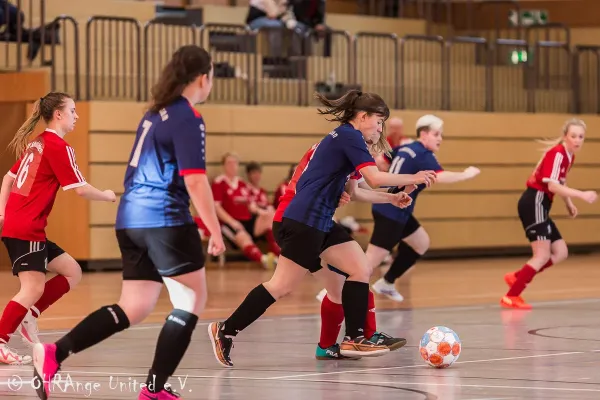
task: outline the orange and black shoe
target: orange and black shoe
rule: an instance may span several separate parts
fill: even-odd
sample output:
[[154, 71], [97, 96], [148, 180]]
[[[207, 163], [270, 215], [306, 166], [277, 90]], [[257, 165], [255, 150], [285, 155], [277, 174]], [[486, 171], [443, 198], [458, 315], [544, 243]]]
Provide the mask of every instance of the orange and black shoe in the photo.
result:
[[223, 324], [220, 322], [214, 322], [209, 324], [208, 328], [208, 332], [211, 342], [214, 354], [218, 362], [222, 365], [226, 367], [234, 367], [229, 355], [233, 346], [233, 339], [224, 335], [222, 331]]
[[360, 336], [354, 339], [350, 339], [350, 337], [346, 336], [340, 346], [340, 353], [347, 357], [371, 357], [382, 356], [390, 352], [390, 349], [386, 346], [382, 344], [376, 344], [362, 336]]
[[528, 310], [532, 309], [532, 306], [524, 301], [520, 296], [505, 296], [501, 299], [500, 303], [502, 307], [506, 308], [517, 309]]

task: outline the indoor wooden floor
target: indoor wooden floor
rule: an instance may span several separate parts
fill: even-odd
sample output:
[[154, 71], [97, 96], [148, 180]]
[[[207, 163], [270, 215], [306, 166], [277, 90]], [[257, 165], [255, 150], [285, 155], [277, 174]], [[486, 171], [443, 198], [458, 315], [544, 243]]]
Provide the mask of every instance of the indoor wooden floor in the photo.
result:
[[[523, 296], [536, 307], [531, 311], [502, 310], [497, 303], [506, 290], [503, 274], [518, 267], [525, 260], [518, 258], [423, 262], [397, 284], [406, 301], [399, 304], [377, 297], [378, 329], [408, 339], [408, 346], [383, 357], [353, 361], [315, 361], [314, 353], [319, 334], [319, 304], [315, 297], [321, 287], [308, 275], [297, 292], [275, 304], [264, 317], [238, 336], [232, 353], [235, 369], [224, 369], [215, 361], [206, 331], [208, 322], [228, 316], [254, 286], [270, 277], [270, 272], [253, 269], [208, 269], [209, 300], [186, 356], [171, 383], [184, 399], [280, 399], [284, 396], [293, 399], [331, 400], [336, 399], [387, 399], [392, 395], [405, 399], [600, 399], [600, 372], [597, 368], [600, 336], [600, 256], [576, 256], [536, 277]], [[124, 332], [85, 352], [72, 356], [63, 366], [63, 376], [70, 378], [74, 385], [57, 386], [54, 398], [137, 399], [137, 392], [151, 362], [160, 325], [171, 308], [165, 291], [156, 311], [141, 325]], [[53, 341], [95, 308], [118, 301], [121, 280], [119, 273], [91, 273], [85, 275], [82, 283], [45, 313], [40, 320], [43, 341]], [[435, 370], [423, 364], [418, 353], [419, 338], [433, 325], [445, 325], [455, 330], [464, 344], [459, 362], [445, 370]], [[31, 376], [31, 366], [18, 367], [0, 367], [0, 396], [16, 399], [36, 399], [27, 381]], [[3, 288], [0, 298], [3, 304], [16, 292], [19, 283], [8, 273], [2, 273]], [[16, 339], [13, 347], [27, 351]], [[373, 279], [381, 276], [381, 268]]]

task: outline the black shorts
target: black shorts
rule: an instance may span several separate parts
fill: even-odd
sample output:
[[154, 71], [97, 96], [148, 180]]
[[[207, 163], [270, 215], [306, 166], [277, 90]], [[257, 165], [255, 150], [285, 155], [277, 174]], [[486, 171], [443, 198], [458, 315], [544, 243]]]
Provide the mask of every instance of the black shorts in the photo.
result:
[[[254, 232], [257, 216], [253, 214], [249, 220], [243, 220], [237, 221], [241, 223], [245, 231], [250, 235], [253, 240], [257, 240], [256, 239]], [[236, 230], [228, 224], [222, 222], [221, 228], [222, 234], [228, 239], [235, 245], [235, 240]]]
[[27, 271], [36, 271], [46, 273], [48, 264], [56, 258], [66, 252], [53, 242], [49, 240], [43, 241], [31, 241], [7, 237], [3, 237], [2, 240], [8, 252], [12, 265], [12, 272], [16, 277], [20, 272]]
[[199, 270], [204, 267], [205, 261], [201, 239], [196, 225], [183, 225], [174, 227], [119, 229], [115, 231], [122, 257], [124, 280], [144, 280], [162, 282], [162, 277], [174, 277]]
[[374, 226], [370, 242], [373, 245], [390, 251], [404, 239], [414, 233], [421, 226], [417, 219], [411, 214], [406, 222], [404, 223], [388, 218], [377, 212], [373, 212]]
[[552, 202], [546, 193], [532, 188], [527, 188], [521, 196], [518, 202], [518, 213], [527, 238], [531, 242], [549, 240], [552, 242], [563, 239], [560, 232], [549, 215], [552, 206]]
[[332, 228], [329, 232], [324, 232], [299, 222], [287, 218], [283, 218], [282, 223], [274, 222], [273, 227], [273, 233], [278, 245], [281, 247], [281, 255], [293, 261], [313, 273], [318, 271], [322, 268], [321, 263], [320, 254], [330, 247], [354, 240], [345, 228], [338, 224], [334, 224]]

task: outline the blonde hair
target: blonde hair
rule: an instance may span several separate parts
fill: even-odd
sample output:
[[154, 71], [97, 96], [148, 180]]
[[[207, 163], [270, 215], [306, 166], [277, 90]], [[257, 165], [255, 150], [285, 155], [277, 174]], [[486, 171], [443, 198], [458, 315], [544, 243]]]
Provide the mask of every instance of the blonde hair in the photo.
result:
[[53, 118], [54, 111], [65, 106], [65, 100], [71, 98], [68, 94], [59, 92], [51, 92], [34, 103], [31, 115], [19, 129], [9, 144], [8, 149], [15, 153], [17, 160], [21, 157], [27, 148], [31, 136], [40, 120], [43, 119], [45, 123], [49, 123]]
[[239, 155], [235, 152], [227, 152], [223, 154], [221, 160], [221, 164], [224, 165], [227, 159], [227, 158], [231, 157], [236, 159], [239, 163], [240, 159]]
[[540, 150], [544, 153], [559, 144], [563, 141], [565, 136], [569, 130], [573, 126], [577, 126], [581, 127], [585, 130], [587, 130], [587, 126], [583, 120], [576, 118], [568, 119], [563, 126], [562, 131], [562, 135], [557, 138], [553, 139], [545, 139], [537, 140], [535, 141], [545, 146]]
[[387, 140], [387, 136], [385, 133], [385, 125], [384, 128], [384, 132], [381, 134], [379, 139], [377, 143], [374, 143], [371, 147], [371, 151], [377, 154], [379, 154], [383, 153], [391, 157], [392, 148]]

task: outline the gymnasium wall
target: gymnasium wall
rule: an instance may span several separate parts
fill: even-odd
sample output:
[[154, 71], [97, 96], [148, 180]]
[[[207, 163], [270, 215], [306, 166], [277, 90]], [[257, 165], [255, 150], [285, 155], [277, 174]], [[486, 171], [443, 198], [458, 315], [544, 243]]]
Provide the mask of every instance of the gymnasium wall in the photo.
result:
[[[431, 236], [433, 249], [463, 249], [504, 248], [527, 245], [517, 217], [516, 204], [525, 182], [541, 155], [533, 139], [558, 136], [567, 115], [438, 112], [445, 121], [445, 139], [438, 157], [445, 169], [459, 171], [471, 165], [479, 166], [483, 174], [471, 181], [450, 185], [437, 185], [420, 195], [416, 214]], [[257, 106], [253, 107], [207, 105], [199, 108], [205, 119], [208, 131], [207, 148], [208, 174], [212, 177], [220, 173], [219, 159], [225, 151], [237, 151], [243, 161], [258, 161], [264, 165], [263, 179], [265, 188], [271, 192], [286, 175], [290, 164], [296, 162], [310, 146], [335, 126], [317, 115], [314, 108]], [[143, 103], [111, 102], [79, 103], [78, 108], [88, 111], [87, 127], [78, 122], [79, 132], [66, 137], [75, 147], [79, 165], [82, 169], [86, 152], [89, 159], [88, 170], [84, 172], [89, 182], [101, 189], [112, 189], [119, 195], [123, 192], [122, 182], [136, 129], [145, 107]], [[78, 258], [92, 260], [111, 260], [120, 257], [113, 229], [117, 205], [97, 202], [87, 204], [81, 199], [73, 199], [68, 204], [65, 196], [57, 203], [66, 202], [54, 211], [51, 230], [69, 223], [70, 229], [82, 229], [74, 235], [63, 236], [60, 243], [71, 251], [78, 251]], [[569, 177], [569, 184], [576, 188], [600, 190], [600, 185], [595, 177], [600, 173], [600, 162], [597, 157], [600, 150], [600, 116], [584, 116], [589, 128], [587, 142], [582, 152], [577, 156], [576, 165]], [[565, 238], [572, 244], [588, 244], [600, 242], [600, 238], [590, 232], [600, 232], [600, 203], [589, 205], [576, 201], [581, 216], [574, 220], [568, 219], [562, 204], [558, 200], [553, 213]], [[350, 204], [339, 211], [339, 216], [351, 214], [367, 227], [371, 225], [370, 207], [363, 204]], [[417, 118], [427, 112], [394, 111], [394, 115], [403, 118], [410, 134]], [[85, 257], [85, 240], [89, 241], [89, 254]], [[82, 143], [87, 128], [89, 144]]]

